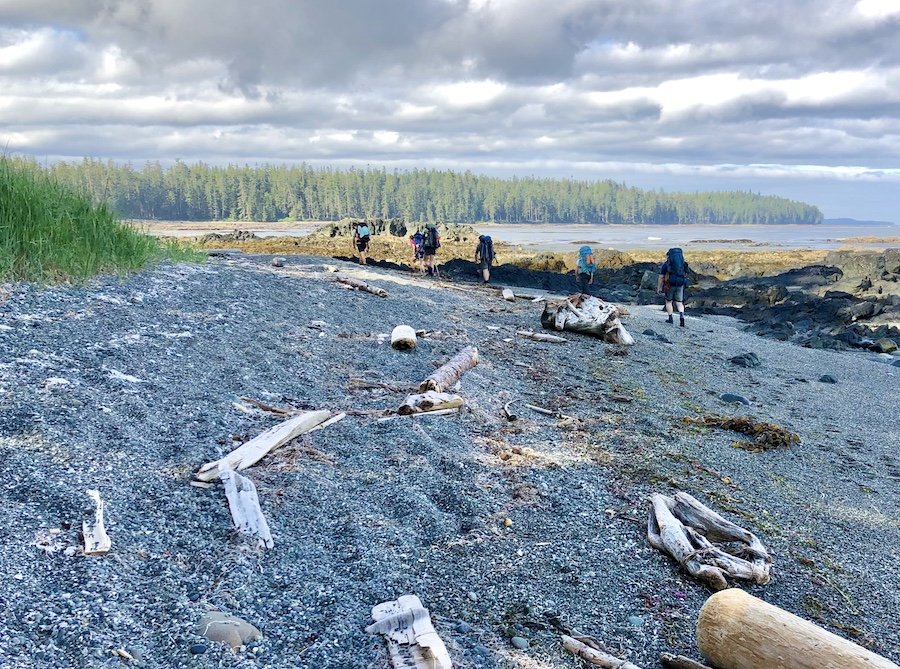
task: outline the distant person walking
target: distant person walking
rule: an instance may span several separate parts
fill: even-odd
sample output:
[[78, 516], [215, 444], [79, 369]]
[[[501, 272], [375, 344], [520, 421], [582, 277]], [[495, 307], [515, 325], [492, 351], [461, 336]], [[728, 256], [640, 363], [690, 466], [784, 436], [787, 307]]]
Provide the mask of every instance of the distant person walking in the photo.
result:
[[358, 254], [360, 264], [364, 266], [367, 262], [366, 256], [369, 248], [370, 240], [370, 228], [366, 222], [357, 223], [353, 222], [353, 242]]
[[414, 271], [418, 270], [420, 273], [424, 273], [424, 252], [423, 248], [424, 238], [424, 234], [420, 231], [416, 231], [409, 239], [412, 250], [412, 260], [411, 265]]
[[686, 262], [681, 248], [670, 248], [666, 255], [666, 260], [660, 268], [658, 280], [657, 294], [665, 294], [665, 310], [668, 315], [666, 322], [673, 323], [673, 302], [679, 314], [680, 327], [685, 327], [684, 304], [684, 290], [687, 283], [687, 275], [689, 268]]
[[429, 275], [440, 276], [435, 262], [435, 258], [437, 250], [440, 246], [440, 236], [434, 223], [428, 223], [424, 229], [423, 249], [425, 272]]
[[490, 280], [490, 273], [492, 264], [496, 258], [493, 247], [492, 238], [487, 235], [481, 235], [475, 251], [475, 261], [479, 264], [483, 280], [483, 284], [488, 284]]
[[590, 294], [590, 290], [589, 286], [593, 284], [594, 273], [596, 268], [593, 252], [590, 246], [585, 245], [580, 247], [576, 270], [576, 281], [579, 292], [583, 294]]

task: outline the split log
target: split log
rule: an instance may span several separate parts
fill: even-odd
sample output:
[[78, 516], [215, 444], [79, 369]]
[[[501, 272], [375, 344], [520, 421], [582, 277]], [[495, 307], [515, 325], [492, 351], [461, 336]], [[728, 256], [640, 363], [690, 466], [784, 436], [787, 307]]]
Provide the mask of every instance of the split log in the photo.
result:
[[674, 655], [667, 653], [663, 653], [660, 658], [660, 662], [665, 669], [710, 669], [708, 666], [680, 655]]
[[452, 669], [452, 662], [446, 647], [434, 628], [428, 610], [424, 608], [418, 597], [414, 595], [404, 595], [395, 600], [376, 605], [372, 610], [372, 617], [375, 622], [366, 628], [367, 634], [381, 634], [386, 638], [391, 662], [396, 669]]
[[[686, 493], [680, 492], [672, 498], [659, 494], [651, 495], [652, 508], [648, 518], [647, 535], [649, 543], [655, 548], [672, 556], [693, 576], [715, 590], [721, 590], [729, 587], [725, 576], [753, 581], [759, 584], [767, 584], [772, 560], [761, 541], [751, 533], [723, 518]], [[737, 542], [742, 545], [737, 555], [715, 545], [713, 541], [724, 542]]]
[[458, 381], [465, 372], [475, 367], [479, 361], [477, 348], [470, 346], [463, 349], [452, 358], [423, 381], [419, 387], [419, 393], [431, 390], [442, 392], [451, 387]]
[[544, 333], [539, 333], [531, 331], [516, 331], [517, 335], [541, 342], [558, 343], [568, 343], [568, 340], [562, 337], [557, 336]]
[[542, 326], [547, 329], [564, 330], [596, 336], [609, 343], [628, 345], [634, 344], [634, 340], [621, 323], [619, 319], [621, 312], [617, 306], [588, 295], [573, 295], [558, 304], [547, 303], [541, 316]]
[[226, 467], [221, 470], [220, 479], [224, 483], [225, 493], [235, 528], [241, 533], [256, 537], [260, 546], [269, 549], [273, 548], [274, 543], [267, 523], [260, 507], [258, 496], [255, 486], [250, 479], [241, 475]]
[[393, 330], [391, 336], [391, 347], [398, 350], [410, 350], [415, 349], [417, 342], [416, 331], [411, 327], [407, 325], [398, 325]]
[[104, 520], [104, 512], [105, 504], [102, 499], [98, 490], [86, 490], [87, 493], [95, 503], [95, 516], [93, 524], [84, 521], [82, 531], [84, 543], [83, 553], [86, 555], [100, 555], [105, 554], [111, 549], [111, 541], [105, 529]]
[[387, 297], [388, 295], [387, 291], [379, 287], [371, 285], [362, 281], [348, 277], [341, 277], [337, 278], [338, 282], [360, 291], [367, 292], [380, 297]]
[[327, 411], [311, 411], [296, 416], [266, 431], [242, 445], [221, 459], [204, 464], [195, 476], [202, 481], [210, 481], [220, 477], [221, 473], [226, 467], [235, 471], [240, 471], [254, 464], [271, 451], [317, 426], [331, 417], [331, 413]]
[[397, 411], [401, 415], [406, 415], [425, 412], [458, 408], [463, 405], [463, 398], [457, 395], [432, 391], [428, 391], [424, 393], [409, 395]]
[[605, 669], [640, 669], [638, 666], [591, 647], [584, 643], [570, 636], [562, 635], [563, 646], [568, 651], [574, 655], [595, 666], [602, 667]]
[[730, 589], [711, 595], [700, 611], [697, 627], [697, 639], [700, 650], [719, 669], [900, 669], [896, 664], [789, 612], [754, 597], [739, 589]]
[[516, 297], [512, 290], [507, 288], [503, 288], [501, 293], [503, 299], [507, 301], [514, 302]]

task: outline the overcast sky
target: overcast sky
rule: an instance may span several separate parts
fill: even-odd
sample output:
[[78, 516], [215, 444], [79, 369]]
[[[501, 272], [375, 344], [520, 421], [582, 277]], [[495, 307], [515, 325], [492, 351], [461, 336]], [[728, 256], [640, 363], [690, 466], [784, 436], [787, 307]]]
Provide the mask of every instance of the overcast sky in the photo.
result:
[[477, 173], [603, 178], [667, 190], [748, 189], [802, 199], [820, 205], [825, 215], [900, 221], [900, 0], [179, 0], [0, 0], [0, 139], [8, 151], [54, 160], [86, 156], [133, 161], [276, 162], [469, 169]]

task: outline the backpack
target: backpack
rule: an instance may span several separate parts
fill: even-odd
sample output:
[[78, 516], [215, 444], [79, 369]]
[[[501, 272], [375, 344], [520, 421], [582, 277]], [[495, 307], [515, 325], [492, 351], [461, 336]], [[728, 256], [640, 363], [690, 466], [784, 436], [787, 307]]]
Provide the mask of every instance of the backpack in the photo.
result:
[[686, 264], [684, 258], [683, 252], [681, 248], [671, 248], [667, 253], [668, 277], [669, 285], [674, 286], [683, 286], [687, 284], [686, 273]]
[[358, 236], [361, 241], [369, 241], [370, 230], [367, 224], [362, 224], [357, 227], [357, 232]]
[[579, 257], [577, 263], [577, 272], [583, 274], [589, 274], [595, 271], [596, 267], [592, 257], [592, 248], [586, 245], [579, 248]]
[[434, 225], [428, 225], [425, 229], [423, 245], [430, 248], [435, 249], [439, 248], [440, 244], [438, 236], [438, 231]]
[[480, 244], [479, 247], [479, 253], [481, 261], [490, 263], [496, 258], [493, 248], [492, 238], [486, 234], [479, 237]]

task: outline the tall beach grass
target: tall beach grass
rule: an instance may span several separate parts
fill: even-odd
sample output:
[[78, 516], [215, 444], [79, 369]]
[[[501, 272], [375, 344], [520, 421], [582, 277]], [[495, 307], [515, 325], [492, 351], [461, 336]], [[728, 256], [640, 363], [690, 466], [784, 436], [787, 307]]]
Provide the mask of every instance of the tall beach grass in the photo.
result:
[[151, 261], [165, 258], [190, 259], [193, 252], [176, 244], [166, 245], [123, 224], [105, 205], [92, 202], [89, 198], [74, 192], [53, 180], [37, 164], [0, 155], [0, 281], [18, 280], [45, 283], [82, 280], [100, 273], [126, 273], [138, 270]]

